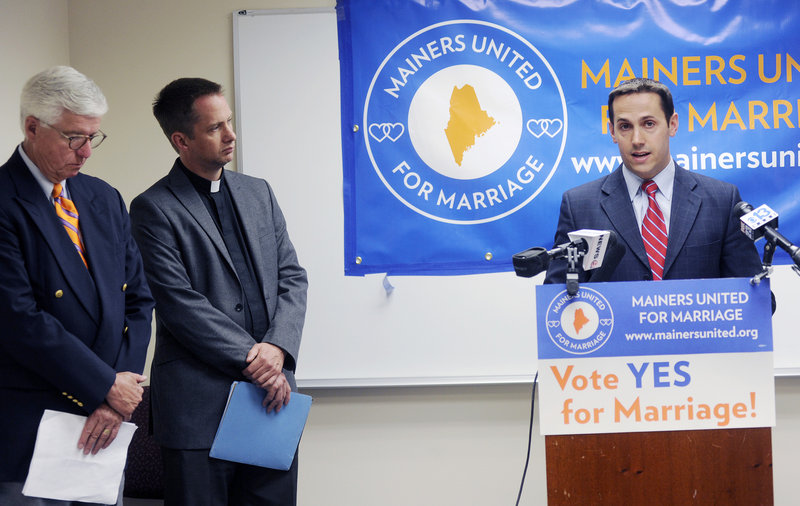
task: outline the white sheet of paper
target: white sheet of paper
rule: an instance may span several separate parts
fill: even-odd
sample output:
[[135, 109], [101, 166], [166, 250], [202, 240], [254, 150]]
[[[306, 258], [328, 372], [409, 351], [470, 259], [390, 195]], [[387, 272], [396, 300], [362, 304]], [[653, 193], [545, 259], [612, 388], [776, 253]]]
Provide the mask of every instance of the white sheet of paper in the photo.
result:
[[23, 487], [22, 493], [27, 496], [61, 500], [116, 504], [127, 455], [127, 450], [136, 429], [136, 424], [123, 422], [116, 438], [108, 448], [101, 450], [95, 455], [86, 455], [76, 447], [87, 418], [88, 417], [49, 410], [45, 410], [38, 429], [34, 452], [27, 479]]

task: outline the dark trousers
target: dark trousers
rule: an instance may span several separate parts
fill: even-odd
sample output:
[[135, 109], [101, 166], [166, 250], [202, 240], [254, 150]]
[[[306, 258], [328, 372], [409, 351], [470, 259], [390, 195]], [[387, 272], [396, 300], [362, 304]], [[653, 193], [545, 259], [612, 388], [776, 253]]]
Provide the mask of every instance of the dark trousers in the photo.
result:
[[216, 459], [209, 457], [209, 450], [176, 450], [161, 447], [164, 466], [165, 506], [295, 506], [297, 494], [297, 455], [288, 471], [275, 470]]

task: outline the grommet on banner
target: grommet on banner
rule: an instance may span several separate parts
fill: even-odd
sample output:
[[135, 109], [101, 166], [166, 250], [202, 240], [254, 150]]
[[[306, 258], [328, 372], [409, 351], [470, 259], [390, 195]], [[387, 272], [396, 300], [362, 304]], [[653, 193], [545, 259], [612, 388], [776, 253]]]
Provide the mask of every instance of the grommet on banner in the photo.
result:
[[487, 252], [486, 254], [485, 252], [485, 258], [487, 261], [491, 261], [493, 258], [493, 254], [491, 252]]

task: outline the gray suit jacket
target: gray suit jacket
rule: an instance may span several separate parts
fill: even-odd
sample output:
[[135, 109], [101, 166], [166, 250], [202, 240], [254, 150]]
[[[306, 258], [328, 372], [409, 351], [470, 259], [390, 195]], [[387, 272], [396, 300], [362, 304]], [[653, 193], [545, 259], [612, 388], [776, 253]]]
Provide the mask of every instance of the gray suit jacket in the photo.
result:
[[[148, 281], [156, 301], [156, 346], [152, 369], [152, 401], [154, 434], [159, 443], [169, 448], [198, 449], [210, 447], [223, 411], [231, 382], [245, 379], [240, 372], [246, 367], [245, 356], [256, 342], [244, 328], [243, 290], [221, 235], [197, 192], [176, 162], [171, 172], [131, 202], [130, 212], [134, 236], [141, 250]], [[270, 328], [260, 341], [276, 345], [286, 352], [284, 372], [292, 387], [296, 388], [293, 374], [296, 364], [305, 315], [307, 280], [288, 235], [284, 218], [269, 184], [264, 180], [228, 171], [225, 175], [241, 224], [270, 318]]]
[[[734, 185], [683, 169], [676, 164], [668, 242], [663, 279], [686, 279], [752, 276], [761, 270], [761, 263], [754, 243], [740, 231], [738, 220], [733, 214], [733, 206], [741, 200], [738, 189]], [[567, 232], [583, 229], [613, 230], [625, 248], [625, 254], [610, 280], [619, 281], [653, 280], [639, 228], [633, 210], [620, 166], [611, 174], [567, 191], [563, 194], [555, 244], [568, 242]], [[566, 259], [552, 261], [544, 283], [565, 283]], [[592, 271], [580, 272], [580, 281], [591, 281]]]

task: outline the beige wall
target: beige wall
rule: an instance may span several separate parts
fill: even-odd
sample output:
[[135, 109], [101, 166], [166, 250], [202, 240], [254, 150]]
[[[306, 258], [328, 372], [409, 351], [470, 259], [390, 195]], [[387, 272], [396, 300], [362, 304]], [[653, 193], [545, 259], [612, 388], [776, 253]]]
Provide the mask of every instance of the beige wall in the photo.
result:
[[19, 97], [23, 86], [29, 77], [48, 66], [69, 63], [67, 0], [0, 0], [0, 66], [2, 73], [0, 80], [0, 156], [4, 162], [15, 145], [22, 141], [23, 135], [20, 127], [19, 114]]
[[[252, 0], [248, 3], [217, 0], [0, 0], [0, 61], [4, 70], [0, 86], [0, 145], [8, 154], [21, 138], [17, 120], [19, 91], [26, 78], [50, 64], [69, 63], [96, 80], [107, 94], [111, 108], [102, 127], [111, 136], [88, 163], [86, 170], [116, 185], [128, 202], [167, 171], [174, 156], [149, 110], [153, 95], [167, 82], [179, 76], [198, 75], [222, 82], [233, 100], [232, 11], [242, 8], [333, 7], [333, 0]], [[301, 446], [299, 503], [303, 506], [482, 505], [514, 504], [525, 458], [530, 399], [530, 385], [500, 385], [403, 388], [316, 389], [310, 392], [316, 399]], [[796, 456], [800, 454], [800, 377], [777, 380], [778, 424], [773, 433], [776, 505], [792, 505], [800, 495]], [[536, 436], [522, 505], [543, 505], [546, 498], [543, 438]]]
[[103, 129], [110, 137], [87, 167], [87, 172], [103, 177], [120, 190], [128, 202], [168, 171], [175, 155], [152, 115], [151, 106], [154, 96], [165, 84], [178, 77], [195, 76], [204, 77], [222, 83], [233, 109], [233, 45], [232, 12], [241, 8], [261, 9], [334, 6], [334, 1], [318, 0], [251, 0], [247, 3], [228, 0], [69, 0], [69, 52], [71, 64], [97, 81], [106, 94], [111, 107], [103, 123]]

